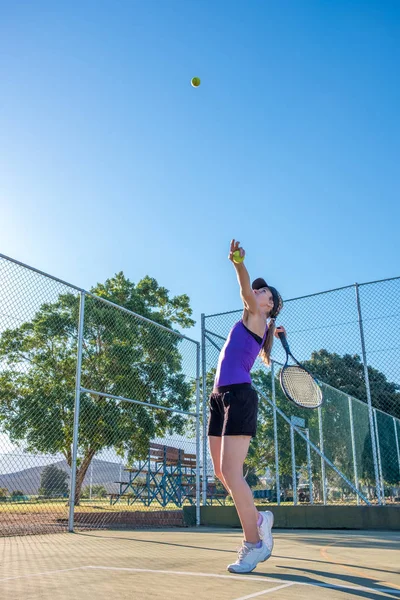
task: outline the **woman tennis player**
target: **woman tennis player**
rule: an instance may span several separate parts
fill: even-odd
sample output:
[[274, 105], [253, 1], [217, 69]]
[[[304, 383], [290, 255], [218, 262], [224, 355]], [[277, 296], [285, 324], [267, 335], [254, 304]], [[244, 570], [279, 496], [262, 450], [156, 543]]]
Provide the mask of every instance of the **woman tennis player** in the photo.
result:
[[209, 400], [210, 413], [208, 427], [209, 445], [215, 473], [233, 499], [243, 528], [244, 538], [237, 561], [227, 567], [230, 572], [237, 573], [251, 572], [259, 562], [267, 560], [271, 556], [273, 545], [272, 531], [273, 516], [270, 511], [258, 512], [255, 506], [251, 490], [243, 476], [243, 465], [248, 452], [250, 441], [256, 435], [257, 419], [258, 397], [251, 384], [250, 371], [258, 355], [269, 366], [274, 335], [285, 328], [275, 328], [275, 320], [283, 305], [282, 300], [278, 292], [261, 278], [256, 279], [251, 285], [248, 272], [243, 261], [245, 253], [239, 242], [231, 240], [229, 259], [234, 263], [244, 308], [242, 319], [233, 326], [220, 353], [214, 384], [214, 388]]

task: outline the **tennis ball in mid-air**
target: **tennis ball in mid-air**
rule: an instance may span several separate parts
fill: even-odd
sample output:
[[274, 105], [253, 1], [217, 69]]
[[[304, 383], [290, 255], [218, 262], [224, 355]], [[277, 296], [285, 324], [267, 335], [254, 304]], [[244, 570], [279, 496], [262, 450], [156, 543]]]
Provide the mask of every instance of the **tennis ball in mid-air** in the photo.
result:
[[233, 261], [236, 263], [242, 263], [244, 260], [244, 256], [241, 256], [240, 252], [241, 251], [237, 250], [233, 253]]
[[193, 77], [191, 81], [191, 85], [194, 87], [198, 87], [199, 86], [201, 81], [200, 82], [200, 78], [196, 77]]

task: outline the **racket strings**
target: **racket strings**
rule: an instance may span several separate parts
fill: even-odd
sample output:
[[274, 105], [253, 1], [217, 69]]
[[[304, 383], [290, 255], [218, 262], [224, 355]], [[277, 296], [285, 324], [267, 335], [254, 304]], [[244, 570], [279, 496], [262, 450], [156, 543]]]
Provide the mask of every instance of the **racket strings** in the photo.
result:
[[294, 402], [301, 406], [310, 408], [314, 408], [320, 405], [322, 401], [322, 392], [319, 386], [312, 376], [304, 369], [296, 365], [289, 365], [284, 368], [281, 373], [281, 383], [284, 390]]

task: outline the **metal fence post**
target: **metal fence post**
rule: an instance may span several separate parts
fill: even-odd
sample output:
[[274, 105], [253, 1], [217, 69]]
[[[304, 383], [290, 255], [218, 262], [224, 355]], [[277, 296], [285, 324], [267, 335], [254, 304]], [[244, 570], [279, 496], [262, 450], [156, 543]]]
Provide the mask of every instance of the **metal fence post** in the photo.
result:
[[202, 363], [202, 403], [203, 429], [202, 433], [203, 445], [203, 469], [202, 492], [202, 502], [205, 506], [207, 502], [207, 398], [206, 375], [206, 349], [205, 326], [205, 316], [204, 312], [201, 316], [201, 341]]
[[89, 498], [91, 501], [92, 497], [93, 477], [93, 461], [91, 461], [90, 465], [90, 469], [89, 488]]
[[196, 349], [196, 525], [199, 526], [200, 524], [200, 470], [201, 448], [200, 412], [200, 344], [197, 344]]
[[393, 417], [393, 422], [395, 434], [395, 439], [397, 452], [397, 456], [399, 473], [399, 482], [400, 480], [400, 452], [398, 435], [397, 428], [396, 419], [397, 418]]
[[74, 512], [75, 502], [76, 480], [78, 441], [79, 416], [80, 406], [81, 382], [82, 349], [83, 341], [84, 310], [85, 300], [85, 294], [82, 290], [80, 294], [79, 319], [78, 332], [77, 359], [76, 374], [75, 393], [74, 416], [73, 432], [72, 453], [71, 476], [71, 485], [69, 503], [69, 510], [68, 531], [72, 533], [74, 530]]
[[[320, 450], [323, 456], [325, 454], [324, 447], [323, 427], [322, 418], [322, 410], [321, 405], [318, 409], [318, 414], [319, 436], [319, 442]], [[321, 472], [322, 484], [323, 500], [323, 504], [326, 505], [327, 503], [327, 495], [326, 476], [325, 461], [321, 456]]]
[[381, 457], [380, 446], [378, 426], [376, 409], [373, 409], [374, 416], [375, 432], [376, 436], [377, 450], [378, 466], [380, 482], [381, 494], [381, 499], [383, 504], [385, 504], [385, 494], [383, 477]]
[[369, 421], [371, 440], [373, 459], [375, 480], [378, 503], [382, 505], [382, 499], [378, 465], [377, 454], [376, 436], [375, 432], [372, 402], [370, 386], [368, 369], [365, 345], [364, 333], [359, 292], [359, 286], [356, 282], [355, 287], [357, 308], [361, 342], [363, 366], [364, 366], [364, 374], [366, 389], [368, 407]]
[[309, 431], [310, 430], [306, 429], [307, 445], [307, 465], [308, 471], [309, 487], [309, 491], [310, 503], [314, 505], [313, 492], [312, 471], [311, 458], [311, 454], [309, 441], [310, 441], [309, 435]]
[[295, 450], [294, 431], [293, 424], [290, 424], [290, 440], [291, 444], [292, 466], [292, 481], [293, 497], [293, 501], [294, 505], [297, 505], [297, 484], [296, 463]]
[[278, 436], [277, 414], [276, 409], [276, 401], [275, 378], [275, 372], [274, 363], [272, 360], [271, 365], [271, 388], [272, 392], [273, 412], [273, 419], [274, 439], [275, 461], [275, 478], [276, 484], [277, 504], [280, 505], [280, 487], [279, 464], [279, 459]]
[[[350, 396], [348, 398], [349, 413], [350, 421], [351, 438], [352, 450], [353, 463], [354, 479], [354, 484], [358, 492], [359, 486], [358, 471], [357, 464], [356, 449], [355, 445], [354, 428], [353, 414], [352, 405], [352, 400]], [[361, 503], [358, 495], [356, 495], [357, 505]]]

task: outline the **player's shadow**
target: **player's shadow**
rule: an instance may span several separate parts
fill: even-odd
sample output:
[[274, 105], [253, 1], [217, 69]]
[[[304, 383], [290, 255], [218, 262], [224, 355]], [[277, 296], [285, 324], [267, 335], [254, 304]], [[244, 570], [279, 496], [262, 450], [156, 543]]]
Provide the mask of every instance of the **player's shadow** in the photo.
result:
[[[342, 562], [338, 563], [330, 561], [325, 560], [321, 560], [306, 558], [295, 557], [286, 555], [284, 556], [277, 555], [274, 553], [272, 558], [277, 559], [299, 561], [310, 563], [332, 564], [340, 566], [348, 567], [358, 569], [356, 568], [360, 568], [360, 565], [355, 565]], [[394, 574], [398, 574], [398, 571], [387, 570], [374, 567], [368, 567], [362, 564], [362, 570], [366, 571], [367, 570], [371, 570], [377, 572], [387, 573]]]
[[[335, 547], [339, 548], [343, 547], [348, 548], [350, 544], [352, 548], [363, 548], [367, 547], [371, 549], [382, 550], [388, 549], [399, 550], [400, 546], [399, 539], [395, 537], [391, 538], [378, 538], [371, 536], [359, 534], [352, 532], [349, 535], [343, 534], [343, 539], [338, 538], [335, 542]], [[330, 545], [333, 538], [328, 536], [324, 537], [302, 535], [301, 531], [292, 538], [298, 543], [301, 543], [306, 545], [321, 546]], [[287, 535], [285, 539], [290, 539]]]
[[78, 532], [77, 535], [88, 537], [92, 537], [106, 539], [112, 543], [113, 540], [117, 540], [125, 542], [134, 542], [141, 545], [143, 544], [156, 545], [181, 548], [187, 548], [199, 550], [203, 550], [217, 552], [232, 554], [235, 551], [231, 549], [225, 549], [213, 547], [208, 547], [179, 543], [163, 541], [156, 539], [152, 540], [132, 537], [124, 537], [114, 536], [100, 535], [96, 534], [92, 535], [90, 533]]
[[[399, 594], [393, 591], [389, 584], [385, 584], [378, 580], [356, 576], [340, 574], [318, 570], [279, 565], [278, 568], [290, 569], [290, 573], [279, 574], [279, 579], [291, 581], [295, 581], [299, 583], [305, 583], [327, 589], [327, 584], [323, 581], [313, 578], [312, 575], [331, 580], [336, 580], [338, 586], [362, 586], [370, 590], [363, 590], [336, 587], [332, 588], [336, 591], [354, 595], [373, 600], [382, 597], [378, 594], [385, 594], [389, 598], [399, 598]], [[308, 573], [311, 575], [293, 575], [293, 571], [300, 571], [303, 573]], [[332, 587], [337, 584], [332, 583]]]

